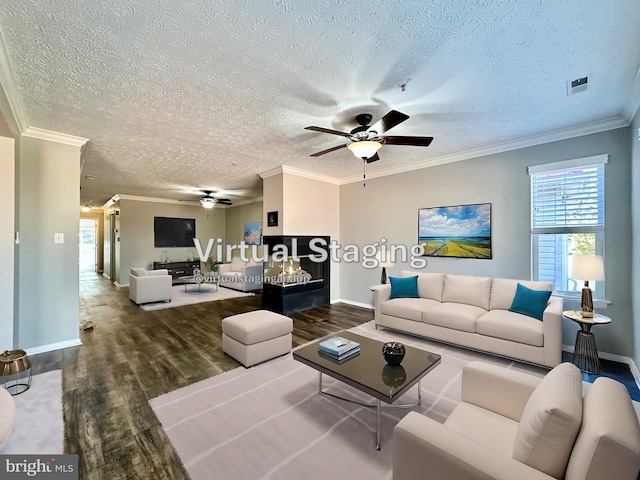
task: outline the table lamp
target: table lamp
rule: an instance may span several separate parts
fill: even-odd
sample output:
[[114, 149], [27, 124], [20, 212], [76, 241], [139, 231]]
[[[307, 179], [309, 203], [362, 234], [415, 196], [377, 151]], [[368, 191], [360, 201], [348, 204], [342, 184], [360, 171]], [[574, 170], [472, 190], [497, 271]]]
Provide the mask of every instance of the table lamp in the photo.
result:
[[586, 318], [593, 318], [594, 314], [593, 307], [592, 292], [589, 286], [589, 281], [601, 281], [605, 279], [604, 274], [603, 260], [602, 256], [594, 255], [573, 255], [571, 274], [571, 278], [584, 280], [584, 285], [582, 289], [581, 304], [581, 310], [579, 313]]
[[387, 253], [385, 261], [382, 261], [380, 252], [379, 251], [376, 255], [376, 259], [378, 260], [379, 264], [382, 268], [381, 279], [381, 284], [386, 284], [387, 280], [386, 267], [390, 267], [394, 265], [394, 264], [391, 260], [390, 262], [390, 257], [389, 253]]

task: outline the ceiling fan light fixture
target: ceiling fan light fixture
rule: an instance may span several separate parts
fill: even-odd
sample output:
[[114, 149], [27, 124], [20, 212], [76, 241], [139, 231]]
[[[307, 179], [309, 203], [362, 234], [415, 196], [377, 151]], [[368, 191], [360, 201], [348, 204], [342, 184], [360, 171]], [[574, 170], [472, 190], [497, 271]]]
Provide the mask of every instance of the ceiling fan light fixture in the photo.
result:
[[204, 208], [209, 209], [213, 208], [216, 202], [214, 198], [210, 197], [203, 197], [200, 201], [201, 204]]
[[348, 145], [348, 149], [359, 159], [367, 159], [374, 156], [377, 152], [377, 150], [381, 148], [382, 144], [378, 142], [374, 141], [358, 141]]

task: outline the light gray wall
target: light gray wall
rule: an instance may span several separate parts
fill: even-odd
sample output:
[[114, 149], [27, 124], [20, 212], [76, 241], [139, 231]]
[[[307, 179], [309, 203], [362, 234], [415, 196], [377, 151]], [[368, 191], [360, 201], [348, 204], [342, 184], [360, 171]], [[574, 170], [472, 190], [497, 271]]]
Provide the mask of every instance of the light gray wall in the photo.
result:
[[[226, 243], [232, 245], [238, 245], [244, 238], [244, 224], [249, 223], [263, 223], [262, 227], [264, 233], [263, 212], [263, 201], [248, 204], [236, 206], [224, 209], [225, 217]], [[262, 249], [257, 249], [258, 256], [262, 253]], [[231, 261], [228, 257], [225, 261]], [[239, 256], [239, 251], [235, 253]]]
[[[14, 259], [15, 247], [14, 240], [15, 218], [15, 142], [12, 138], [0, 137], [0, 186], [0, 235], [0, 284], [0, 349], [12, 349], [14, 344]], [[1, 114], [0, 119], [4, 119]]]
[[[631, 291], [631, 197], [629, 127], [615, 130], [483, 157], [467, 161], [433, 167], [401, 174], [368, 180], [365, 189], [360, 182], [346, 185], [340, 188], [340, 228], [342, 244], [354, 243], [360, 246], [386, 238], [388, 244], [414, 245], [417, 241], [417, 211], [422, 207], [488, 202], [492, 204], [492, 230], [493, 260], [430, 258], [426, 271], [492, 276], [522, 279], [530, 279], [530, 183], [527, 166], [609, 153], [609, 162], [605, 171], [605, 206], [606, 224], [605, 253], [606, 297], [612, 302], [602, 313], [613, 318], [613, 324], [594, 329], [599, 350], [631, 357], [633, 351]], [[372, 305], [373, 298], [368, 286], [379, 283], [380, 269], [368, 270], [357, 264], [342, 264], [341, 276], [342, 298]], [[570, 321], [563, 323], [563, 343], [573, 346], [577, 327]], [[393, 276], [402, 268], [410, 268], [406, 263], [386, 269]], [[577, 308], [577, 303], [565, 302], [565, 308]]]
[[632, 250], [632, 289], [631, 296], [633, 303], [633, 359], [636, 366], [640, 366], [640, 138], [640, 109], [638, 111], [630, 129], [630, 135], [632, 172], [631, 176], [632, 188], [632, 200], [631, 204], [632, 222], [632, 235], [633, 239]]
[[119, 247], [119, 270], [117, 283], [121, 285], [128, 285], [130, 268], [135, 267], [151, 268], [154, 261], [161, 261], [161, 251], [167, 251], [169, 261], [186, 261], [190, 252], [197, 258], [197, 252], [195, 248], [154, 248], [154, 217], [158, 216], [196, 219], [196, 236], [200, 241], [204, 252], [209, 238], [220, 238], [225, 239], [225, 216], [224, 209], [215, 209], [207, 210], [200, 206], [196, 206], [125, 199], [119, 199], [119, 241], [116, 240], [116, 253]]
[[[19, 333], [16, 347], [23, 348], [37, 347], [54, 344], [79, 342], [79, 206], [80, 178], [80, 149], [76, 147], [22, 136], [20, 141], [18, 201], [18, 213], [20, 229], [20, 244], [18, 248], [19, 277], [18, 284]], [[63, 233], [64, 243], [54, 244], [54, 233]]]
[[[283, 233], [283, 183], [283, 173], [268, 177], [263, 180], [263, 235], [282, 235]], [[278, 211], [278, 225], [274, 227], [268, 227], [267, 214], [273, 211]]]

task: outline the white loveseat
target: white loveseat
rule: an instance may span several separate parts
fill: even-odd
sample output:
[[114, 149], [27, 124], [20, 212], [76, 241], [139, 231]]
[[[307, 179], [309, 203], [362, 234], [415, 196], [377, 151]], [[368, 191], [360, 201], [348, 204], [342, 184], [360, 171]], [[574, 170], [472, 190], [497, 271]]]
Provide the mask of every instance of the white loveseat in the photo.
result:
[[393, 480], [473, 480], [477, 479], [524, 480], [636, 480], [640, 466], [640, 428], [628, 391], [621, 383], [606, 377], [597, 378], [583, 396], [582, 374], [572, 363], [563, 363], [553, 369], [542, 379], [524, 372], [479, 362], [471, 362], [462, 369], [462, 399], [443, 424], [413, 411], [400, 420], [393, 433]]
[[218, 268], [219, 282], [220, 286], [245, 292], [262, 289], [263, 264], [250, 260], [247, 262], [242, 261], [240, 257], [233, 257], [230, 263], [220, 264]]
[[509, 279], [436, 273], [421, 273], [402, 270], [400, 277], [418, 276], [418, 298], [391, 298], [391, 285], [387, 284], [374, 287], [375, 320], [376, 328], [384, 327], [465, 347], [548, 367], [553, 367], [561, 363], [562, 330], [561, 326], [563, 302], [561, 298], [550, 296], [541, 320], [509, 310], [513, 302], [518, 282], [531, 290], [551, 290], [550, 283]]

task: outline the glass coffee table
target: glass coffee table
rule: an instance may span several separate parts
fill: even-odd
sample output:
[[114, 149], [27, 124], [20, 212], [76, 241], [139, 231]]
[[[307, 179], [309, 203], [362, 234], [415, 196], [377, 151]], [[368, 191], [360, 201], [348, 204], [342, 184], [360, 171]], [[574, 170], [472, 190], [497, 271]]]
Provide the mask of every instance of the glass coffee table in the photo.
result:
[[[385, 402], [384, 408], [414, 408], [421, 406], [420, 380], [441, 362], [440, 355], [409, 346], [405, 346], [406, 352], [401, 364], [397, 366], [391, 366], [386, 363], [382, 353], [383, 342], [366, 337], [347, 331], [342, 331], [324, 337], [294, 350], [293, 355], [294, 359], [319, 371], [318, 393], [366, 407], [376, 409], [376, 449], [380, 451], [380, 427], [382, 402]], [[360, 353], [340, 362], [327, 357], [318, 352], [318, 343], [334, 336], [340, 336], [358, 342], [360, 346]], [[377, 399], [374, 405], [332, 394], [323, 390], [323, 373]], [[392, 404], [401, 396], [418, 383], [418, 402], [411, 404]]]
[[[182, 276], [177, 278], [184, 284], [184, 289], [185, 293], [204, 293], [217, 292], [218, 290], [219, 276], [208, 275], [201, 273], [197, 273], [192, 276]], [[214, 290], [208, 289], [202, 290], [201, 287], [203, 283], [206, 284], [210, 284], [214, 286]], [[187, 287], [189, 285], [197, 285], [197, 290], [188, 290]]]

